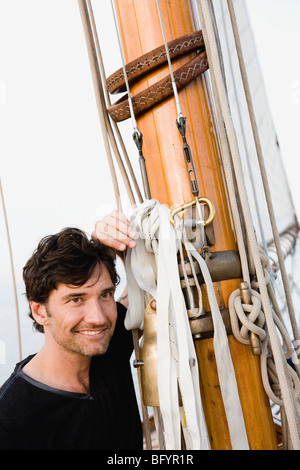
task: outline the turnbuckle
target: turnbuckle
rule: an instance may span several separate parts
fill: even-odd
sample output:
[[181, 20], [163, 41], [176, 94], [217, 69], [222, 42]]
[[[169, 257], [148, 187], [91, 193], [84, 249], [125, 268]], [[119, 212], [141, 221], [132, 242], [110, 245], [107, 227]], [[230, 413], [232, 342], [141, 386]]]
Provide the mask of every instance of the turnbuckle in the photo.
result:
[[187, 171], [190, 185], [192, 194], [196, 197], [198, 197], [199, 191], [196, 175], [190, 148], [186, 140], [186, 118], [181, 117], [176, 121], [177, 127], [181, 135], [183, 143], [183, 152]]
[[145, 197], [147, 199], [151, 199], [151, 194], [148, 177], [145, 160], [142, 149], [143, 143], [143, 134], [142, 134], [136, 129], [133, 134], [133, 139], [137, 147], [139, 154], [139, 161], [140, 169], [142, 180]]

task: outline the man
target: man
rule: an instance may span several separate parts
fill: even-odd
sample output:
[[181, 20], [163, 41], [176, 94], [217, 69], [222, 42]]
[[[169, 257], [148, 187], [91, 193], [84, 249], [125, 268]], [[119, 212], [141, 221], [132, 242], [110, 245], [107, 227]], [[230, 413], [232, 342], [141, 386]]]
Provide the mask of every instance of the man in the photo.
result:
[[126, 299], [123, 304], [115, 302], [114, 293], [119, 279], [115, 269], [115, 249], [121, 254], [129, 246], [136, 246], [126, 217], [116, 212], [97, 223], [92, 241], [79, 229], [68, 228], [55, 235], [44, 237], [24, 268], [23, 275], [31, 311], [30, 315], [37, 330], [45, 334], [45, 344], [38, 353], [27, 358], [17, 365], [14, 372], [0, 390], [0, 449], [33, 450], [129, 450], [142, 449], [141, 426], [131, 374], [129, 359], [133, 349], [131, 332], [124, 329]]

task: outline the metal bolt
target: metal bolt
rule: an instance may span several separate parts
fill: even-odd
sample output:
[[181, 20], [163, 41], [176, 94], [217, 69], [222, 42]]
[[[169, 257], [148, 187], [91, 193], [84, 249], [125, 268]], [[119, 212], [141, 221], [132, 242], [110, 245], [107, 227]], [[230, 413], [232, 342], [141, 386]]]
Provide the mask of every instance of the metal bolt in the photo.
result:
[[189, 361], [190, 367], [194, 367], [196, 365], [196, 361], [195, 358], [190, 358]]
[[144, 365], [144, 361], [142, 360], [136, 360], [136, 358], [133, 362], [133, 367], [136, 368], [140, 367]]

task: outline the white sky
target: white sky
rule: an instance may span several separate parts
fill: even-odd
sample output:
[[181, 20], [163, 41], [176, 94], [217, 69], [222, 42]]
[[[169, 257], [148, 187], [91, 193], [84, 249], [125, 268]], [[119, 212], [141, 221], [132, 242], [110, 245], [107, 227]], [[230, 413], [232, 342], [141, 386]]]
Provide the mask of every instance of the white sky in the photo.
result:
[[[64, 226], [73, 225], [78, 226], [90, 233], [103, 207], [114, 207], [114, 197], [104, 150], [95, 102], [85, 42], [77, 0], [0, 0], [0, 175], [4, 191], [12, 243], [17, 281], [22, 296], [22, 268], [42, 236], [59, 231]], [[300, 122], [300, 0], [248, 0], [248, 6], [274, 120], [296, 208], [299, 214], [300, 200], [299, 196]], [[0, 314], [14, 311], [11, 284], [11, 275], [7, 252], [7, 240], [4, 232], [3, 213], [0, 207]], [[107, 76], [120, 66], [118, 54], [113, 53], [111, 22], [100, 9], [106, 3], [110, 14], [110, 0], [93, 1], [100, 39], [104, 43], [103, 50]], [[133, 160], [137, 159], [136, 150], [133, 145]], [[0, 318], [0, 341], [5, 339], [2, 335]], [[9, 329], [15, 328], [13, 318]], [[10, 307], [5, 303], [10, 298]], [[27, 312], [21, 311], [22, 318]]]

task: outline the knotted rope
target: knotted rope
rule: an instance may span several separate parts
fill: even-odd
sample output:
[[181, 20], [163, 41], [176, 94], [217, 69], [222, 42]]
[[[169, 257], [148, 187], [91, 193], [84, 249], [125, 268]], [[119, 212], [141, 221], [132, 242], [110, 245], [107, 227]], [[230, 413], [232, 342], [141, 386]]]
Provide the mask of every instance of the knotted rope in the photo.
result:
[[[265, 320], [261, 295], [254, 289], [259, 289], [259, 284], [253, 281], [252, 288], [249, 292], [251, 295], [251, 304], [247, 304], [243, 303], [241, 293], [239, 289], [235, 290], [229, 297], [229, 310], [233, 335], [237, 340], [243, 344], [251, 344], [250, 336], [252, 332], [259, 337], [262, 347], [260, 355], [261, 371], [263, 385], [266, 392], [271, 401], [280, 407], [281, 410], [283, 434], [283, 449], [292, 449], [293, 446], [287, 419], [286, 412], [287, 405], [284, 404], [282, 393], [282, 381], [279, 375], [273, 358], [272, 343]], [[299, 362], [293, 345], [279, 310], [272, 284], [272, 280], [268, 263], [268, 259], [261, 248], [261, 260], [265, 274], [265, 281], [267, 285], [270, 299], [274, 322], [283, 342], [281, 354], [285, 369], [286, 382], [292, 399], [288, 406], [288, 412], [294, 414], [298, 427], [300, 424], [300, 404], [299, 400], [300, 396], [300, 373]], [[286, 360], [291, 360], [293, 365], [290, 365]]]
[[[252, 304], [243, 304], [241, 294], [239, 289], [237, 289], [229, 296], [229, 309], [232, 331], [236, 339], [243, 344], [250, 344], [250, 331], [259, 337], [261, 341], [264, 341], [267, 335], [264, 329], [265, 321], [265, 317], [262, 310], [262, 305], [260, 296], [256, 291], [252, 290], [250, 291]], [[240, 322], [242, 326], [240, 328]]]

